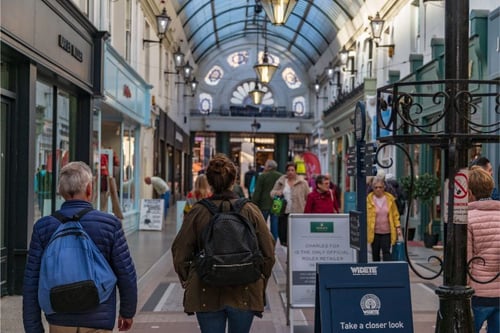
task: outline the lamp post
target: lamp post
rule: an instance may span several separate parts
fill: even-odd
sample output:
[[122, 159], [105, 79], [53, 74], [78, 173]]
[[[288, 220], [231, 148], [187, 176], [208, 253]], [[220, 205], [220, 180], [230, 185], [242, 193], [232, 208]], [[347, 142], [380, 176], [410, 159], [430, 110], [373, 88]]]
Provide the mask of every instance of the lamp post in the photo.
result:
[[256, 160], [256, 135], [257, 131], [261, 128], [261, 125], [255, 118], [253, 122], [251, 125], [252, 134], [253, 144], [253, 163], [256, 169], [257, 165]]

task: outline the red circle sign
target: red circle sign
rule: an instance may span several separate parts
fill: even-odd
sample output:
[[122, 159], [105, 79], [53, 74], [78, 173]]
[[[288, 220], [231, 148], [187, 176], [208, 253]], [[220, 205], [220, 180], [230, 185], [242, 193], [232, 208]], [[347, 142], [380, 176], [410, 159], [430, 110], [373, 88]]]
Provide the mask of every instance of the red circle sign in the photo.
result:
[[463, 173], [457, 173], [454, 180], [455, 186], [454, 197], [458, 199], [463, 199], [467, 197], [467, 176]]

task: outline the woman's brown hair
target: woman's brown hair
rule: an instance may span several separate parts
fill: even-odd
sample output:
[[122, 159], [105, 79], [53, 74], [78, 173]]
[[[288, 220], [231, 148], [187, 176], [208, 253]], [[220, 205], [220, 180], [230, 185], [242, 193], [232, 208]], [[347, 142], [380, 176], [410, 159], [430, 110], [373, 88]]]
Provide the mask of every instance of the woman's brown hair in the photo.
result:
[[221, 193], [225, 191], [229, 191], [234, 183], [236, 177], [237, 171], [235, 166], [233, 162], [225, 155], [219, 153], [212, 158], [209, 162], [206, 172], [207, 180], [215, 194]]

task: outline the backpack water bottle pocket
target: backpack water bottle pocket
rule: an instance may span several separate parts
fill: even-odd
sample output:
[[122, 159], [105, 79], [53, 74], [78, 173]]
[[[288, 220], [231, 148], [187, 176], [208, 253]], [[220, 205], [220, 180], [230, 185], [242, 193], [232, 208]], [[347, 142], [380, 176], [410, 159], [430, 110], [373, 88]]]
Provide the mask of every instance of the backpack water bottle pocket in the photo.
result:
[[54, 311], [60, 313], [65, 313], [86, 312], [95, 309], [100, 304], [98, 291], [95, 283], [91, 280], [87, 280], [54, 287], [50, 291], [50, 299], [51, 305]]

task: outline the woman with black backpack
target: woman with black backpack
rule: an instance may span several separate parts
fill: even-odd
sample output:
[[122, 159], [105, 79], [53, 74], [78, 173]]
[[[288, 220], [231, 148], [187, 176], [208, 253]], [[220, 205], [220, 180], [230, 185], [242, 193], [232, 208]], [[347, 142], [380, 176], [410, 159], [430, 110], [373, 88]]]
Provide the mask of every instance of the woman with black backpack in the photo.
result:
[[[235, 166], [229, 158], [222, 154], [218, 154], [210, 160], [206, 172], [206, 176], [214, 194], [204, 202], [197, 202], [184, 217], [183, 224], [172, 245], [172, 251], [174, 267], [185, 290], [184, 297], [184, 311], [188, 314], [196, 314], [199, 325], [202, 333], [225, 333], [227, 324], [228, 333], [244, 333], [250, 331], [254, 316], [262, 317], [265, 303], [265, 289], [275, 261], [274, 246], [274, 240], [258, 207], [247, 199], [239, 200], [232, 190], [236, 177], [237, 171]], [[211, 263], [206, 258], [214, 253], [206, 249], [207, 243], [207, 229], [215, 230], [213, 220], [225, 214], [228, 222], [237, 215], [241, 215], [242, 223], [248, 223], [255, 238], [259, 252], [258, 259], [254, 261], [255, 268], [260, 274], [241, 284], [230, 279], [231, 274], [225, 274], [221, 280], [216, 276], [208, 274], [205, 267]], [[242, 235], [226, 234], [225, 237], [237, 238]], [[220, 212], [215, 212], [207, 207], [216, 207]], [[232, 244], [229, 239], [225, 244]]]

